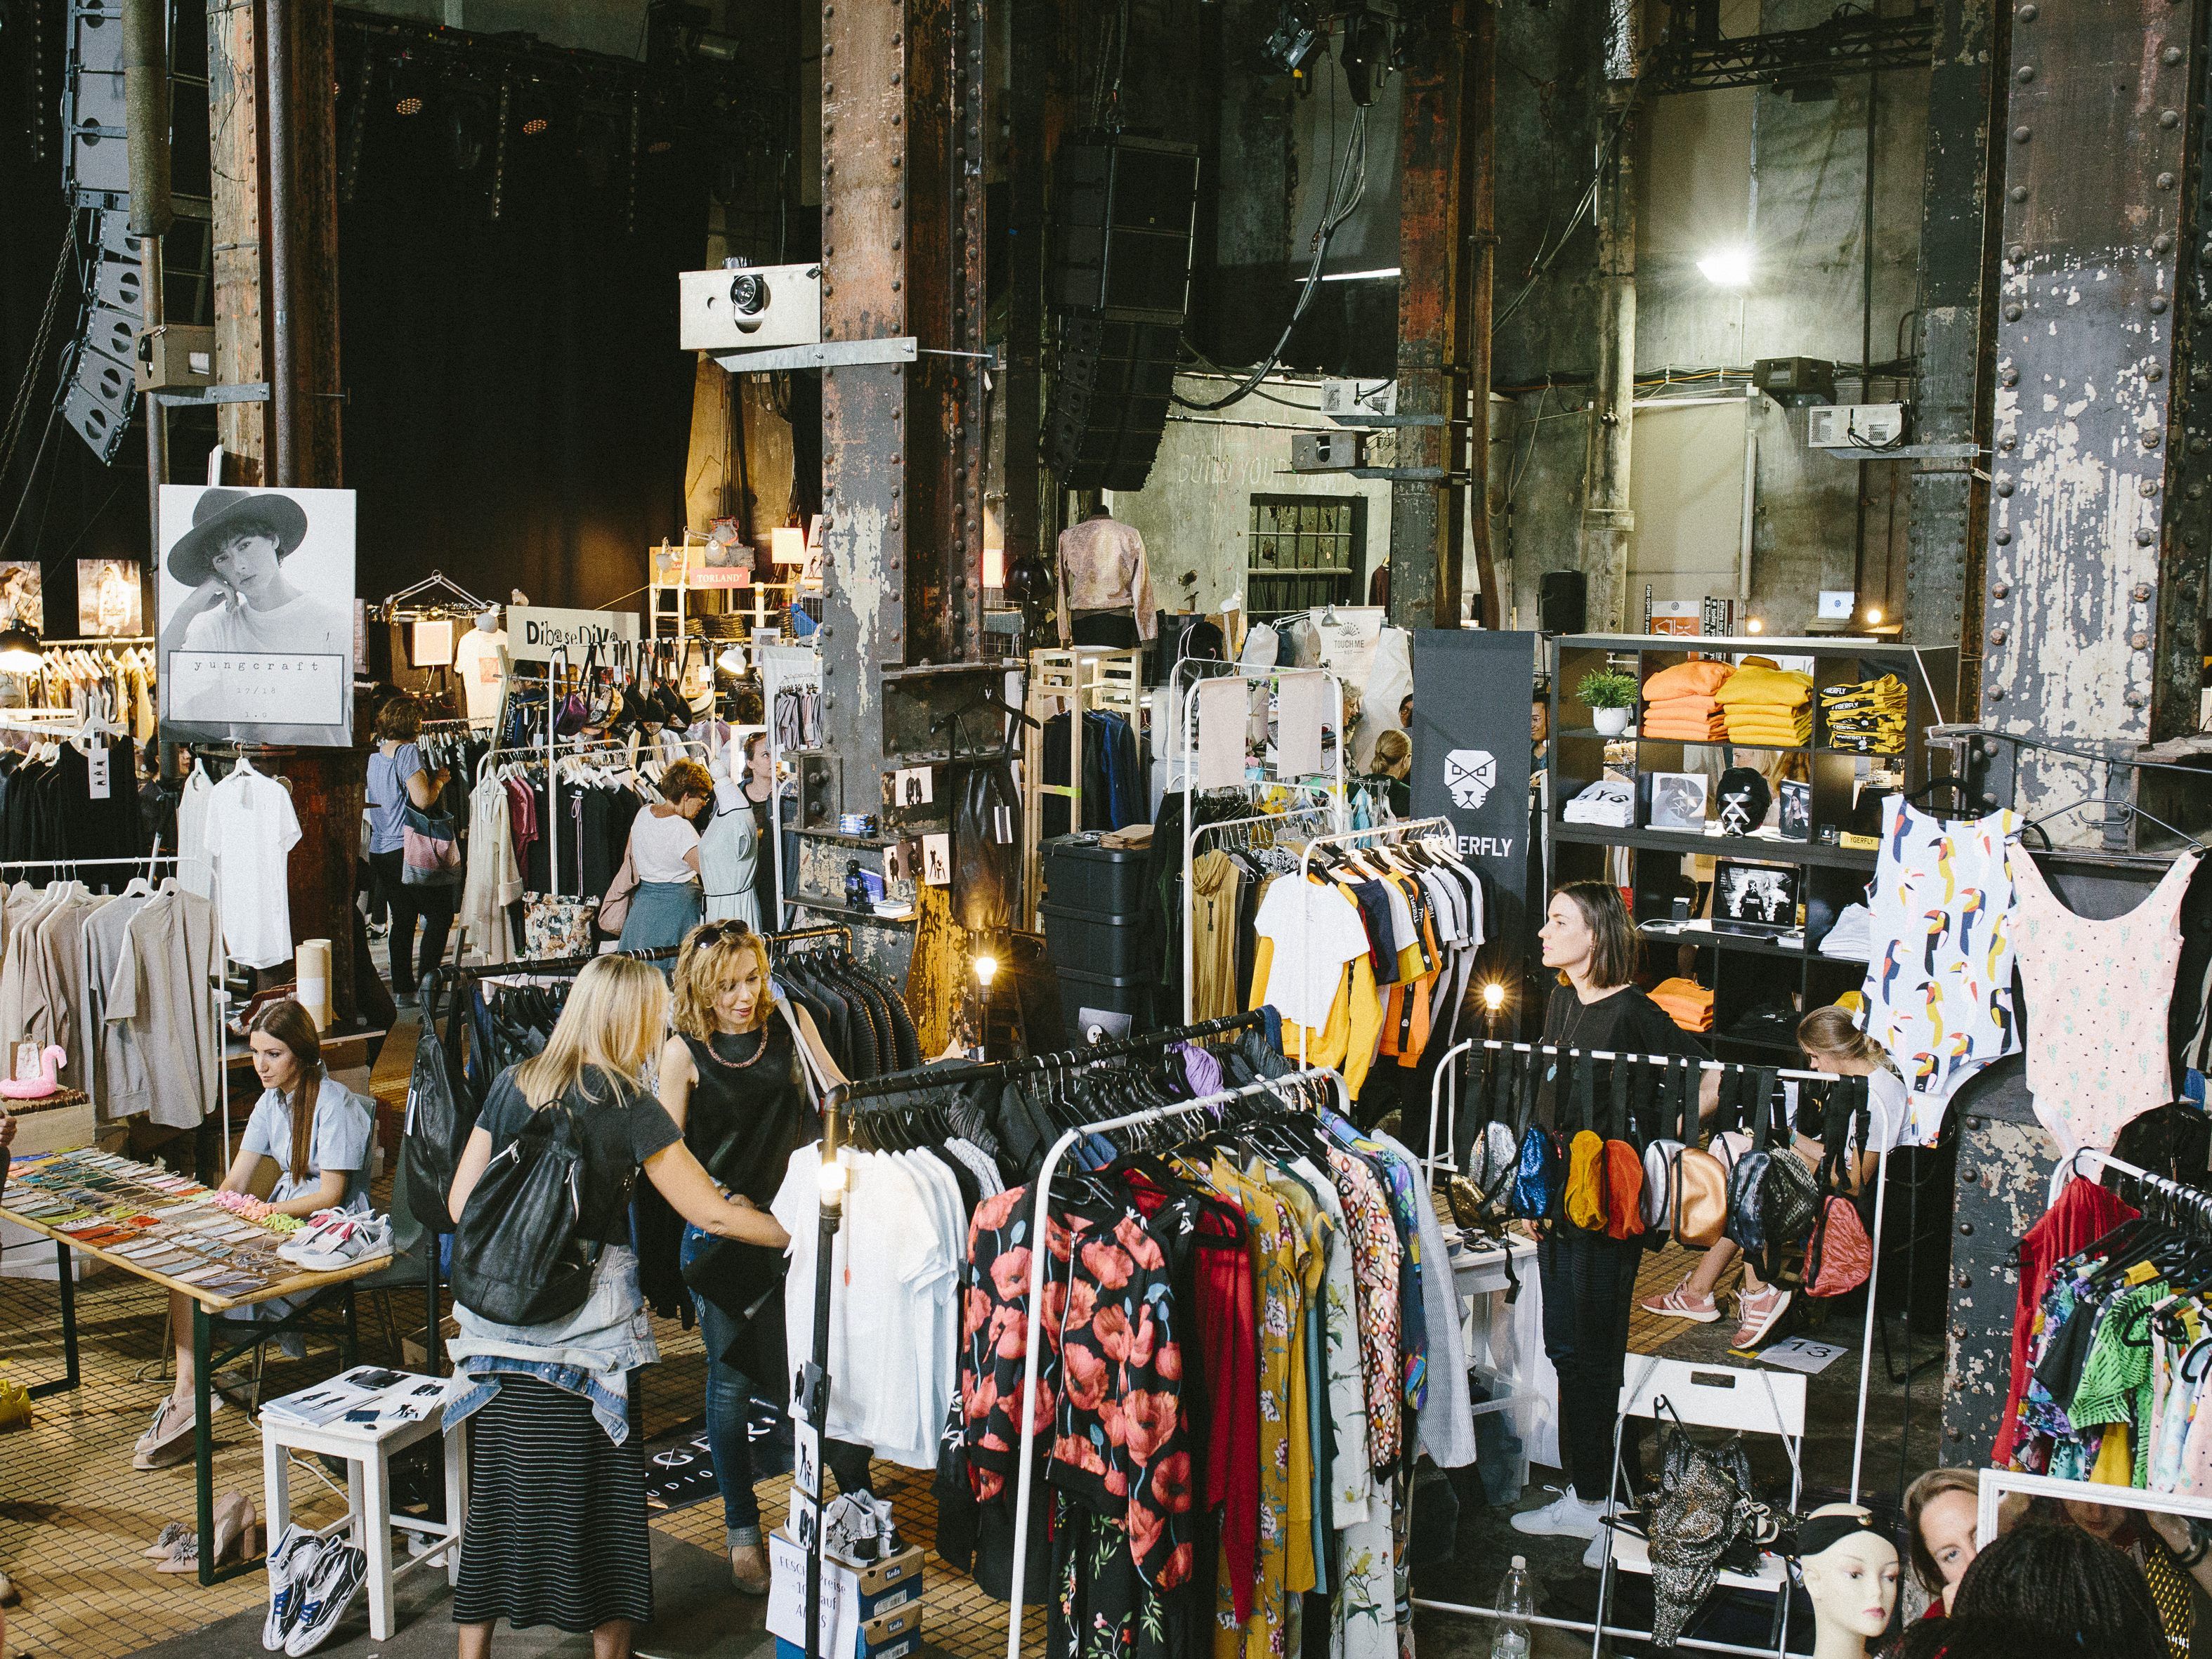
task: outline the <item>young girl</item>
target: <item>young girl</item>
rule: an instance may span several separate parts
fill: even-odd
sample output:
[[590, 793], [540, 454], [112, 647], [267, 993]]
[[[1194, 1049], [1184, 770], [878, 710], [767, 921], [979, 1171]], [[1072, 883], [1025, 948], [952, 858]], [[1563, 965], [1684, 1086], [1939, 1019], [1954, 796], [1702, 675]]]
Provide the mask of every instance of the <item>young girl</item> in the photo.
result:
[[[1895, 1147], [1907, 1107], [1904, 1084], [1882, 1046], [1859, 1030], [1847, 1010], [1832, 1006], [1814, 1010], [1802, 1019], [1796, 1035], [1812, 1068], [1832, 1075], [1867, 1077], [1874, 1110], [1866, 1152], [1854, 1155], [1850, 1191], [1857, 1193], [1872, 1176], [1882, 1146]], [[1709, 1323], [1720, 1317], [1715, 1291], [1718, 1280], [1741, 1252], [1734, 1243], [1724, 1238], [1709, 1248], [1697, 1267], [1672, 1291], [1641, 1304], [1647, 1312]], [[1748, 1350], [1767, 1339], [1789, 1308], [1794, 1293], [1763, 1282], [1747, 1260], [1739, 1298], [1741, 1320], [1732, 1346]], [[1799, 1133], [1795, 1149], [1816, 1170], [1824, 1153], [1820, 1143]]]
[[[662, 1046], [658, 1071], [659, 1097], [695, 1157], [718, 1185], [766, 1209], [776, 1195], [793, 1152], [820, 1138], [810, 1073], [832, 1085], [844, 1081], [802, 1008], [787, 1019], [774, 998], [766, 941], [741, 921], [726, 920], [695, 928], [679, 954], [673, 975], [675, 1035]], [[744, 1595], [765, 1595], [769, 1580], [753, 1485], [747, 1410], [757, 1387], [773, 1400], [782, 1387], [782, 1366], [757, 1361], [740, 1366], [728, 1356], [744, 1332], [782, 1331], [781, 1287], [763, 1292], [760, 1285], [732, 1286], [720, 1300], [694, 1291], [707, 1356], [706, 1413], [708, 1436], [721, 1490], [732, 1583]], [[852, 1469], [866, 1482], [866, 1455], [845, 1463], [837, 1442], [828, 1442], [824, 1455], [843, 1490]], [[681, 1250], [687, 1267], [710, 1243], [712, 1234], [688, 1225]]]
[[[265, 1005], [251, 1021], [248, 1041], [256, 1073], [265, 1087], [248, 1121], [240, 1152], [221, 1185], [222, 1192], [248, 1193], [264, 1158], [275, 1165], [278, 1173], [269, 1200], [276, 1213], [301, 1218], [324, 1209], [368, 1212], [369, 1149], [374, 1130], [374, 1106], [327, 1075], [313, 1019], [296, 1000], [287, 999]], [[175, 1385], [137, 1443], [133, 1466], [149, 1470], [191, 1456], [195, 1378], [190, 1306], [182, 1292], [171, 1292], [170, 1328], [176, 1356]], [[289, 1310], [280, 1302], [255, 1304], [273, 1318]]]

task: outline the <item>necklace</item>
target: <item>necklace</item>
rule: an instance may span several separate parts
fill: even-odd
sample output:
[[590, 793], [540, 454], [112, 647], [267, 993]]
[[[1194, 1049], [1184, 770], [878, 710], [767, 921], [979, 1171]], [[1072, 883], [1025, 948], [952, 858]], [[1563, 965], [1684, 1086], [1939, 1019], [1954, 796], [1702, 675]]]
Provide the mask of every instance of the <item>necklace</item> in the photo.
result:
[[[717, 1032], [709, 1037], [707, 1047], [717, 1063], [730, 1070], [745, 1069], [756, 1064], [765, 1052], [768, 1046], [768, 1030], [765, 1023], [752, 1032], [724, 1033]], [[743, 1060], [726, 1060], [716, 1046], [715, 1038], [725, 1036], [733, 1037], [753, 1034], [759, 1039], [750, 1054]]]

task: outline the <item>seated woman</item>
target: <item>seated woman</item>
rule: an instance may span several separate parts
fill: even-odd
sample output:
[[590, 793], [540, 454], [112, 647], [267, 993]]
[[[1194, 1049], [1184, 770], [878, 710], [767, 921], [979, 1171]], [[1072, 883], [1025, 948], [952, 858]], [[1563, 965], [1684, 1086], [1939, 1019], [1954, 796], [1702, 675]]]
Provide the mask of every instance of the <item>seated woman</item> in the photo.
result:
[[[295, 999], [266, 1004], [252, 1019], [248, 1040], [255, 1072], [265, 1087], [247, 1123], [240, 1149], [219, 1190], [247, 1194], [265, 1158], [278, 1172], [268, 1200], [276, 1213], [301, 1218], [327, 1209], [369, 1212], [368, 1170], [374, 1119], [373, 1104], [328, 1076], [313, 1019]], [[170, 1329], [175, 1353], [175, 1383], [135, 1448], [134, 1468], [151, 1470], [191, 1456], [195, 1380], [191, 1310], [183, 1292], [170, 1293]], [[282, 1299], [253, 1305], [251, 1316], [275, 1318], [290, 1311], [291, 1304]]]

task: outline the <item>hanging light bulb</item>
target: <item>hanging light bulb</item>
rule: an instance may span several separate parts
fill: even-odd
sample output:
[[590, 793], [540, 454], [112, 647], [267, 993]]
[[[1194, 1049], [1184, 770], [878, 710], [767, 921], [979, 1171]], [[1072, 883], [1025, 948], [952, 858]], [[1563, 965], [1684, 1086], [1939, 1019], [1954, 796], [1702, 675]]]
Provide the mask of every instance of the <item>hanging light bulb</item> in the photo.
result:
[[41, 664], [41, 647], [38, 636], [19, 621], [14, 621], [0, 630], [0, 671], [14, 673], [27, 673], [37, 671]]

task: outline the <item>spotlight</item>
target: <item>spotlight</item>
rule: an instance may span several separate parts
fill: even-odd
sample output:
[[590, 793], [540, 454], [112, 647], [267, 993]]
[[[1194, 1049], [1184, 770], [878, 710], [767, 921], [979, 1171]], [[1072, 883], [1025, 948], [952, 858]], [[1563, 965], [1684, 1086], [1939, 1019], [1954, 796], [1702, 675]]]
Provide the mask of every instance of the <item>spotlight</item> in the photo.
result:
[[521, 130], [525, 136], [534, 137], [540, 136], [549, 129], [550, 122], [544, 117], [532, 117], [523, 121]]
[[14, 673], [26, 673], [37, 671], [42, 663], [40, 638], [18, 620], [0, 629], [0, 671]]
[[1763, 621], [1756, 617], [1747, 619], [1746, 625], [1747, 632], [1752, 635], [1758, 635], [1763, 631]]
[[1753, 273], [1753, 257], [1749, 247], [1736, 246], [1717, 249], [1697, 262], [1699, 271], [1715, 286], [1726, 289], [1742, 289], [1749, 284]]
[[403, 118], [420, 116], [425, 110], [432, 87], [430, 80], [410, 53], [404, 52], [391, 62], [389, 77], [392, 113]]
[[1878, 608], [1870, 608], [1866, 613], [1866, 621], [1870, 625], [1878, 626], [1883, 622], [1883, 612]]
[[412, 94], [406, 94], [396, 100], [394, 106], [394, 114], [403, 117], [410, 117], [419, 114], [424, 107], [424, 101], [421, 97]]
[[1504, 988], [1502, 983], [1493, 981], [1483, 986], [1482, 997], [1486, 1010], [1493, 1015], [1501, 1009], [1504, 998]]
[[733, 676], [741, 675], [746, 671], [746, 659], [742, 645], [733, 642], [725, 647], [716, 658], [716, 665], [722, 671]]

